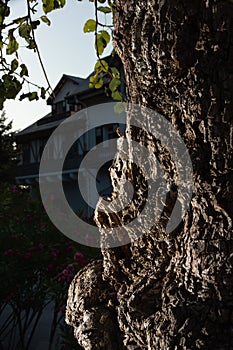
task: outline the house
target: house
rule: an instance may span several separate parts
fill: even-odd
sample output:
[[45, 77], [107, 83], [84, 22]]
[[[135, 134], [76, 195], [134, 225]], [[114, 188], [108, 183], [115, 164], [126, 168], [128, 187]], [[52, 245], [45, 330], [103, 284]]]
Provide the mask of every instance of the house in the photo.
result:
[[[89, 87], [89, 76], [85, 79], [64, 74], [55, 88], [53, 96], [49, 98], [47, 102], [51, 107], [51, 112], [17, 134], [17, 142], [21, 147], [21, 153], [18, 164], [16, 180], [17, 184], [30, 186], [31, 192], [39, 186], [39, 181], [46, 181], [51, 189], [51, 196], [55, 195], [52, 191], [57, 181], [62, 180], [65, 195], [69, 204], [75, 212], [81, 211], [91, 217], [99, 195], [108, 196], [112, 191], [109, 173], [109, 167], [117, 146], [111, 146], [109, 151], [108, 143], [112, 138], [117, 138], [116, 129], [119, 125], [124, 130], [124, 116], [115, 117], [114, 121], [108, 118], [110, 110], [106, 112], [106, 108], [112, 108], [112, 99], [106, 95], [104, 88], [94, 89]], [[64, 130], [54, 137], [55, 130], [60, 130], [64, 123], [71, 122], [77, 115], [78, 117], [69, 134]], [[70, 138], [74, 140], [67, 154], [64, 154], [64, 145]], [[83, 166], [82, 162], [87, 154], [91, 154], [91, 164]], [[56, 169], [58, 162], [64, 158], [64, 162], [61, 175]], [[108, 56], [109, 64], [117, 64], [119, 70], [119, 60]], [[79, 174], [83, 174], [84, 181], [81, 188], [77, 184]], [[39, 174], [42, 158], [45, 171]], [[98, 150], [98, 144], [103, 144], [102, 151]], [[83, 198], [83, 191], [87, 193], [88, 199]], [[101, 111], [102, 105], [104, 109], [105, 118]], [[123, 82], [120, 90], [124, 91]], [[90, 117], [90, 110], [94, 116]], [[95, 181], [91, 180], [95, 176]]]

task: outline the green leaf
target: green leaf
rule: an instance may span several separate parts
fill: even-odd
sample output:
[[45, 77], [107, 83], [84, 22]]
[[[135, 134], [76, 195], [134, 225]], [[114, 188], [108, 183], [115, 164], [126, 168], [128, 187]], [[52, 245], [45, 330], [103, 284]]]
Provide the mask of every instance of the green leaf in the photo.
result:
[[98, 33], [102, 35], [101, 36], [104, 40], [106, 43], [107, 45], [109, 43], [111, 38], [108, 32], [104, 30], [103, 30]]
[[44, 87], [42, 87], [41, 90], [41, 98], [44, 99], [46, 98], [46, 91]]
[[94, 88], [96, 83], [98, 82], [98, 78], [99, 79], [97, 74], [94, 75], [89, 78], [90, 84], [89, 82], [89, 86], [90, 88]]
[[106, 6], [100, 6], [96, 8], [98, 9], [97, 10], [106, 14], [107, 13], [111, 13], [112, 11], [110, 7]]
[[54, 6], [54, 0], [44, 0], [42, 1], [43, 5], [43, 10], [45, 13], [46, 14], [49, 12], [53, 11], [55, 9]]
[[18, 67], [18, 61], [19, 60], [15, 59], [11, 62], [11, 73], [13, 73]]
[[98, 36], [100, 35], [97, 35], [97, 39], [95, 46], [96, 50], [98, 54], [98, 55], [102, 55], [103, 52], [105, 47], [106, 47], [106, 45], [100, 36], [99, 38]]
[[4, 105], [5, 99], [6, 98], [0, 97], [0, 110], [2, 110]]
[[49, 19], [46, 15], [44, 15], [40, 17], [42, 21], [48, 25], [49, 27], [51, 25], [51, 21]]
[[101, 2], [102, 4], [106, 2], [106, 0], [98, 0], [100, 4]]
[[115, 67], [111, 67], [111, 71], [114, 78], [116, 78], [120, 79], [120, 74], [119, 70]]
[[99, 55], [103, 55], [102, 54], [107, 45], [110, 41], [110, 36], [108, 32], [104, 30], [100, 31], [99, 32], [97, 35], [97, 39], [95, 44], [96, 50], [97, 51]]
[[122, 95], [119, 91], [116, 91], [112, 92], [112, 98], [115, 100], [121, 101], [122, 99]]
[[11, 55], [12, 54], [18, 50], [19, 45], [14, 36], [12, 35], [14, 34], [9, 34], [8, 39], [8, 43], [7, 47], [6, 52], [7, 55]]
[[25, 100], [23, 99], [28, 98], [29, 94], [30, 93], [28, 93], [20, 95], [19, 100], [20, 101]]
[[30, 39], [26, 41], [30, 44], [26, 47], [29, 49], [35, 49], [36, 47], [35, 41], [32, 39]]
[[93, 32], [96, 30], [97, 24], [96, 26], [96, 21], [92, 19], [89, 19], [89, 21], [88, 19], [84, 25], [83, 29], [84, 33]]
[[90, 82], [89, 85], [90, 88], [94, 88], [98, 89], [102, 87], [104, 82], [103, 83], [103, 79], [98, 76], [100, 75], [96, 74], [92, 76], [89, 79]]
[[31, 22], [31, 27], [33, 30], [38, 29], [36, 28], [40, 25], [40, 21], [38, 20]]
[[99, 74], [101, 72], [108, 72], [109, 67], [107, 62], [106, 61], [101, 59], [100, 61], [99, 59], [95, 65], [95, 69], [94, 67], [95, 72]]
[[102, 87], [103, 85], [103, 79], [99, 79], [99, 81], [95, 84], [95, 88], [98, 89]]
[[2, 77], [3, 85], [4, 83], [5, 96], [3, 96], [7, 99], [15, 99], [15, 98], [19, 92], [22, 88], [22, 84], [14, 77], [10, 75], [5, 75]]
[[31, 26], [25, 23], [21, 23], [23, 24], [20, 24], [18, 31], [20, 36], [25, 39], [28, 39], [30, 36]]
[[42, 1], [43, 5], [43, 10], [45, 14], [54, 10], [57, 9], [64, 7], [64, 6], [66, 2], [66, 0], [44, 0]]
[[20, 65], [21, 69], [20, 75], [21, 77], [25, 76], [29, 76], [28, 71], [28, 70], [25, 64], [22, 64]]
[[124, 112], [125, 112], [126, 108], [126, 103], [124, 102], [119, 102], [114, 105], [114, 110], [116, 114], [120, 114]]
[[39, 98], [38, 95], [36, 91], [32, 92], [31, 91], [28, 95], [28, 97], [29, 101], [36, 100], [40, 99]]
[[5, 18], [9, 16], [10, 14], [10, 7], [6, 5], [6, 2], [5, 4], [2, 0], [0, 3], [0, 25], [3, 24]]
[[90, 80], [91, 83], [96, 83], [98, 79], [98, 76], [94, 75], [95, 76], [91, 76], [89, 80]]
[[37, 92], [35, 91], [36, 92], [31, 92], [24, 94], [24, 93], [20, 96], [19, 100], [21, 101], [26, 98], [28, 98], [29, 101], [38, 100], [39, 98]]
[[121, 85], [121, 83], [120, 79], [114, 78], [113, 78], [110, 83], [109, 86], [110, 90], [113, 92], [116, 90], [119, 85]]
[[105, 86], [104, 90], [106, 95], [106, 96], [110, 97], [109, 90], [109, 88]]

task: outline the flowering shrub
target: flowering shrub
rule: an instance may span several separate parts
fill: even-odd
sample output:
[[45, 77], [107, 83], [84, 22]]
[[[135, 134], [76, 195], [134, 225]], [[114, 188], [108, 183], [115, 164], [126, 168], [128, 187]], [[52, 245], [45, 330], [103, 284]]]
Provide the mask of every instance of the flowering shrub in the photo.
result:
[[[92, 259], [96, 258], [99, 254], [98, 250], [85, 247], [78, 244], [72, 241], [60, 233], [52, 224], [49, 220], [40, 201], [31, 199], [27, 191], [16, 186], [10, 187], [5, 184], [0, 184], [0, 237], [1, 241], [0, 250], [0, 274], [1, 278], [0, 291], [0, 313], [4, 310], [6, 305], [11, 307], [12, 313], [12, 320], [8, 328], [16, 324], [20, 335], [19, 344], [13, 344], [12, 349], [20, 348], [29, 349], [32, 333], [29, 338], [24, 335], [32, 324], [36, 327], [43, 310], [49, 303], [53, 303], [54, 307], [53, 324], [51, 325], [50, 342], [50, 347], [53, 341], [57, 326], [64, 317], [63, 313], [66, 302], [68, 287], [75, 274]], [[0, 346], [1, 340], [6, 339], [6, 332], [10, 330], [0, 326]], [[34, 315], [34, 317], [28, 317], [28, 322], [22, 322], [21, 315]]]

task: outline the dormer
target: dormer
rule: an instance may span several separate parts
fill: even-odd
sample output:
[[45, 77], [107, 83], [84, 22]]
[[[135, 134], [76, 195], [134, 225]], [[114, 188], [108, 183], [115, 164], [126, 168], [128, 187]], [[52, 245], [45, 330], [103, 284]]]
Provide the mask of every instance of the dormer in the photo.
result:
[[78, 97], [79, 93], [89, 89], [88, 83], [87, 79], [83, 79], [78, 77], [74, 77], [69, 75], [64, 74], [55, 88], [53, 93], [47, 101], [48, 105], [51, 105], [52, 109], [52, 116], [59, 119], [62, 117], [67, 117], [73, 112], [75, 112], [79, 110], [83, 107], [81, 102]]

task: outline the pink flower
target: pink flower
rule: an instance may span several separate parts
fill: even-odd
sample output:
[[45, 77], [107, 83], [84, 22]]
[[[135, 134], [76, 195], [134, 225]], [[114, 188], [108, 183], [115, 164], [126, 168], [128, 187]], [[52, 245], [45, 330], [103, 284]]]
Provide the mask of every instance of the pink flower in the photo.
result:
[[69, 264], [67, 267], [68, 270], [70, 271], [74, 271], [74, 269], [75, 269], [73, 264]]
[[83, 260], [84, 259], [84, 255], [82, 253], [76, 252], [74, 256], [74, 260], [77, 261]]
[[70, 273], [69, 272], [67, 269], [64, 269], [62, 272], [63, 275], [66, 276]]
[[76, 252], [74, 256], [74, 260], [77, 261], [78, 264], [82, 266], [86, 264], [86, 260], [83, 254], [78, 252]]
[[11, 191], [14, 193], [18, 193], [19, 192], [19, 188], [18, 190], [17, 186], [13, 185], [15, 186], [12, 186]]
[[59, 252], [58, 250], [54, 248], [54, 250], [53, 248], [51, 254], [54, 260], [56, 260], [58, 256]]

